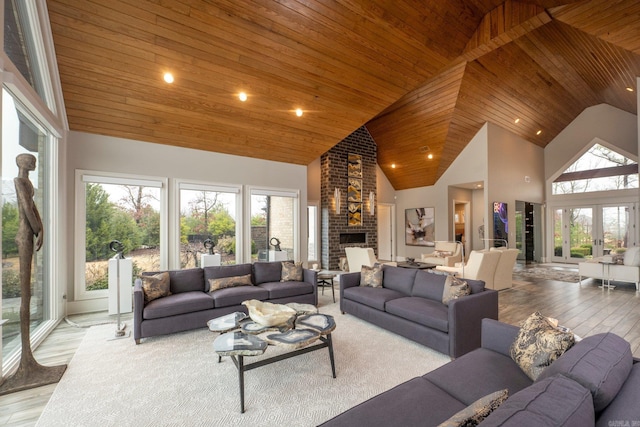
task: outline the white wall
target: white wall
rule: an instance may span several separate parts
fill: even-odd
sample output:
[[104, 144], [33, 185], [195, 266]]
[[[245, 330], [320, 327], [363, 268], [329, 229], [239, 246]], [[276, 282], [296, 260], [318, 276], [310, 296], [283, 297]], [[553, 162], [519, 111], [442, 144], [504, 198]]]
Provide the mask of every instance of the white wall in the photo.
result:
[[488, 226], [485, 226], [485, 238], [493, 238], [493, 202], [507, 202], [509, 228], [508, 239], [509, 247], [515, 247], [516, 241], [515, 217], [516, 207], [516, 200], [533, 203], [544, 203], [544, 149], [523, 139], [516, 135], [494, 124], [489, 124], [488, 177], [488, 183], [485, 194], [487, 198], [488, 220]]
[[[307, 260], [307, 221], [306, 214], [307, 198], [307, 167], [284, 163], [183, 148], [78, 132], [69, 132], [66, 165], [66, 189], [68, 196], [66, 209], [68, 213], [66, 226], [69, 233], [68, 237], [67, 271], [74, 272], [73, 260], [74, 256], [73, 249], [75, 216], [75, 170], [78, 169], [169, 178], [169, 186], [174, 178], [221, 184], [246, 185], [283, 189], [298, 190], [300, 195], [300, 214], [299, 229], [300, 251], [299, 256], [301, 260]], [[70, 272], [67, 290], [68, 313], [83, 311], [78, 303], [74, 305], [74, 275]], [[170, 217], [176, 213], [170, 211]]]
[[634, 115], [606, 104], [600, 104], [586, 109], [544, 148], [545, 179], [549, 179], [567, 168], [581, 153], [596, 138], [600, 139], [614, 145], [624, 154], [638, 156], [638, 118]]

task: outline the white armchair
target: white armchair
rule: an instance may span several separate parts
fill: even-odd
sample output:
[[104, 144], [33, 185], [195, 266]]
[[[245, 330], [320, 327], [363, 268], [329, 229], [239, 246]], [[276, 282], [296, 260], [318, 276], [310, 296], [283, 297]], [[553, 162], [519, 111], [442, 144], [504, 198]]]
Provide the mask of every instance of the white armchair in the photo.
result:
[[509, 249], [505, 247], [499, 248], [495, 248], [491, 247], [490, 251], [499, 252], [501, 255], [495, 271], [492, 289], [497, 290], [511, 288], [513, 284], [513, 269], [515, 265], [519, 251], [518, 249]]
[[495, 271], [501, 256], [500, 251], [471, 251], [468, 261], [463, 267], [462, 265], [453, 267], [445, 266], [436, 266], [435, 269], [439, 271], [444, 271], [464, 278], [484, 281], [487, 288], [494, 289], [494, 281]]
[[459, 242], [437, 241], [435, 243], [434, 251], [431, 253], [421, 254], [421, 262], [453, 267], [458, 262], [462, 262], [462, 246]]
[[[375, 264], [379, 262], [376, 257], [373, 248], [345, 247], [345, 255], [346, 255], [349, 268], [349, 272], [360, 272], [363, 265], [371, 267]], [[383, 264], [396, 265], [396, 262], [386, 262]]]

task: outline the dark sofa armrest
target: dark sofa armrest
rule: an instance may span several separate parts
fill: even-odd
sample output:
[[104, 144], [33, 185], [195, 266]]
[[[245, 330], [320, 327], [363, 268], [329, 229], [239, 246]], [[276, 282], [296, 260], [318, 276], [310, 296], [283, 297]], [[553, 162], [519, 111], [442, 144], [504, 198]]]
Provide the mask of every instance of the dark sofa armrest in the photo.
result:
[[134, 327], [134, 340], [138, 345], [141, 338], [141, 324], [143, 319], [144, 301], [144, 293], [142, 287], [142, 279], [137, 278], [134, 283], [134, 295], [133, 293], [134, 303], [133, 323]]
[[510, 356], [510, 347], [516, 338], [520, 328], [516, 326], [508, 324], [492, 319], [482, 319], [482, 348], [488, 349], [502, 354], [506, 356]]
[[339, 279], [340, 291], [339, 295], [340, 303], [340, 308], [343, 312], [343, 298], [344, 290], [351, 287], [356, 287], [360, 285], [360, 280], [361, 274], [358, 272], [351, 273], [345, 273], [340, 275]]
[[318, 300], [317, 281], [318, 283], [317, 276], [318, 272], [314, 270], [308, 269], [303, 269], [303, 281], [312, 284], [313, 287], [314, 299], [315, 302], [314, 305], [318, 306]]
[[452, 358], [456, 358], [481, 346], [481, 326], [483, 318], [498, 319], [498, 291], [486, 289], [484, 291], [462, 297], [449, 302], [448, 313], [450, 344], [449, 354]]

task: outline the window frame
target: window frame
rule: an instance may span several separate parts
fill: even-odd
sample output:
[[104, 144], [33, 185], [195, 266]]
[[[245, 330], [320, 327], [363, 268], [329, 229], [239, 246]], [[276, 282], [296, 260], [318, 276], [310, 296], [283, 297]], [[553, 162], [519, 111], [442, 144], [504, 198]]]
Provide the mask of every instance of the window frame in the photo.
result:
[[140, 185], [151, 187], [160, 188], [160, 269], [166, 269], [168, 264], [168, 241], [167, 237], [168, 211], [167, 189], [168, 183], [168, 178], [104, 172], [78, 169], [75, 173], [75, 210], [74, 269], [74, 300], [79, 302], [97, 299], [104, 299], [108, 297], [108, 290], [87, 291], [85, 278], [86, 256], [86, 188], [85, 184], [90, 183], [121, 185]]
[[293, 226], [293, 240], [294, 260], [299, 262], [301, 254], [300, 247], [300, 226], [301, 222], [300, 218], [301, 202], [300, 189], [277, 188], [247, 185], [245, 193], [245, 205], [248, 208], [244, 210], [244, 251], [243, 251], [245, 262], [251, 262], [251, 221], [252, 200], [253, 195], [260, 196], [290, 197], [294, 199]]
[[242, 223], [244, 218], [243, 213], [243, 190], [241, 185], [236, 185], [201, 181], [185, 179], [175, 179], [172, 181], [174, 206], [170, 232], [172, 244], [172, 252], [169, 265], [173, 269], [180, 269], [180, 215], [181, 203], [180, 196], [181, 190], [236, 193], [236, 264], [244, 262], [243, 239], [243, 230]]

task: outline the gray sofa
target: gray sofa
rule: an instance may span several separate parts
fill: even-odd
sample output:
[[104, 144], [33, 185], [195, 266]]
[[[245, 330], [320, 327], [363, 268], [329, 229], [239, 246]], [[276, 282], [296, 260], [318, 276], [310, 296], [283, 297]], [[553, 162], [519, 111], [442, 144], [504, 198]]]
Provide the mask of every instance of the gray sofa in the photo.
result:
[[517, 327], [486, 318], [482, 323], [482, 347], [475, 350], [421, 377], [416, 377], [366, 401], [322, 424], [326, 427], [383, 426], [437, 426], [482, 397], [499, 390], [508, 389], [508, 398], [478, 425], [485, 427], [502, 426], [525, 427], [564, 426], [586, 427], [634, 426], [640, 424], [640, 364], [632, 355], [629, 343], [615, 334], [609, 333], [594, 335], [578, 342], [543, 371], [534, 383], [509, 356], [509, 348], [519, 332]]
[[481, 320], [485, 318], [498, 319], [498, 291], [485, 289], [483, 281], [467, 280], [471, 289], [471, 294], [452, 301], [447, 306], [441, 302], [446, 275], [435, 274], [428, 271], [383, 265], [383, 283], [382, 288], [360, 286], [360, 272], [340, 275], [340, 308], [343, 313], [348, 313], [455, 358], [460, 356], [480, 346], [481, 336]]
[[[205, 327], [207, 320], [237, 311], [247, 312], [246, 306], [241, 305], [242, 301], [253, 299], [282, 304], [292, 302], [312, 304], [317, 306], [317, 272], [303, 268], [303, 282], [291, 281], [281, 282], [282, 262], [261, 262], [223, 266], [218, 266], [169, 271], [171, 295], [145, 302], [141, 279], [136, 279], [134, 286], [134, 338], [137, 345], [143, 338]], [[253, 286], [240, 286], [221, 289], [209, 293], [209, 279], [248, 275], [250, 273]], [[147, 272], [142, 275], [152, 275], [160, 272]]]

